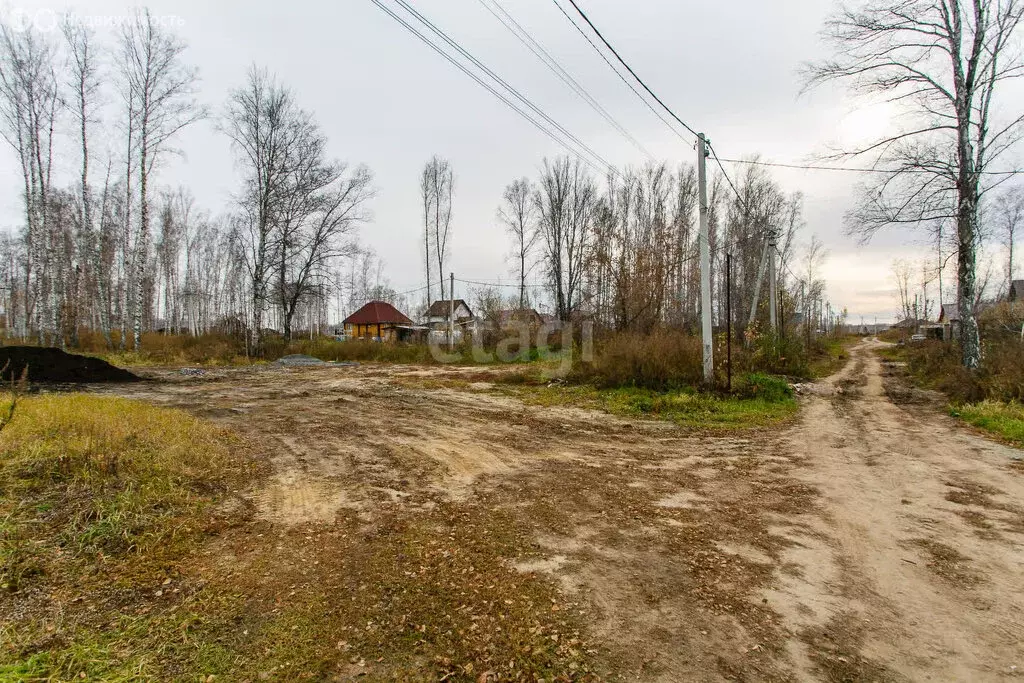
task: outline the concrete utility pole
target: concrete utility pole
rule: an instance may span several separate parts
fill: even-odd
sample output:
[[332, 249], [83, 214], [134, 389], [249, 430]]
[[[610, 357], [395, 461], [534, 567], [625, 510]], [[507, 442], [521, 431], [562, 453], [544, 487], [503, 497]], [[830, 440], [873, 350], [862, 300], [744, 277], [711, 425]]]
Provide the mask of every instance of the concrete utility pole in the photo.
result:
[[699, 204], [700, 268], [703, 363], [704, 380], [706, 384], [712, 384], [714, 377], [711, 290], [711, 274], [706, 166], [706, 160], [708, 156], [707, 141], [702, 132], [698, 137], [697, 143]]
[[773, 333], [777, 331], [778, 327], [777, 312], [777, 283], [776, 264], [777, 238], [774, 231], [770, 234], [769, 251], [769, 271], [770, 327]]
[[747, 328], [752, 327], [755, 321], [760, 297], [762, 284], [767, 266], [769, 254], [771, 250], [770, 241], [766, 241], [759, 267], [754, 289], [750, 313], [747, 325]]
[[450, 310], [448, 330], [449, 344], [449, 350], [450, 352], [454, 350], [454, 319], [455, 309], [454, 286], [454, 273], [450, 273]]

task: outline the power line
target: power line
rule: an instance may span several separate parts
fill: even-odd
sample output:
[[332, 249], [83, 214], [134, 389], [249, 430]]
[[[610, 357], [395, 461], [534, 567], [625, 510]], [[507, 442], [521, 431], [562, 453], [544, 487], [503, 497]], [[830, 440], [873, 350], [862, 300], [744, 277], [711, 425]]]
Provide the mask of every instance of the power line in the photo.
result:
[[578, 95], [596, 112], [621, 134], [635, 147], [648, 158], [653, 159], [651, 153], [612, 116], [531, 34], [502, 6], [498, 0], [491, 0], [492, 4], [501, 12], [501, 16], [488, 4], [487, 0], [478, 1], [525, 46], [547, 66], [552, 72]]
[[[519, 289], [520, 285], [516, 283], [506, 283], [490, 281], [468, 280], [455, 278], [456, 282], [480, 286], [498, 287], [502, 287]], [[546, 288], [550, 285], [544, 284], [528, 284], [523, 285], [527, 288], [536, 289]]]
[[[845, 172], [886, 174], [905, 173], [934, 173], [926, 169], [905, 169], [895, 170], [866, 167], [844, 167], [789, 163], [734, 159], [725, 158], [720, 160], [722, 162], [758, 166], [784, 168], [802, 170], [815, 170]], [[1013, 170], [1011, 171], [980, 171], [980, 175], [991, 175], [1010, 176], [1024, 174], [1024, 170]]]
[[657, 117], [674, 133], [685, 142], [689, 143], [670, 122], [654, 107], [650, 103], [618, 70], [601, 50], [559, 3], [558, 0], [552, 0], [562, 14], [584, 38], [607, 65], [616, 75], [644, 104]]
[[593, 23], [582, 9], [577, 4], [575, 0], [568, 0], [573, 7], [616, 58], [646, 91], [649, 94], [681, 125], [696, 138], [699, 134], [672, 111], [646, 84], [620, 55]]
[[[568, 138], [581, 149], [591, 156], [607, 169], [612, 170], [612, 166], [600, 155], [547, 114], [539, 107], [463, 47], [404, 0], [394, 0], [403, 8], [436, 35], [457, 51], [465, 58], [503, 87], [511, 94], [562, 134]], [[379, 0], [373, 0], [376, 4]]]
[[743, 207], [745, 211], [749, 212], [749, 207], [730, 177], [726, 171], [722, 162], [718, 157], [709, 140], [707, 143], [708, 148], [721, 171], [723, 176], [736, 195]]
[[465, 66], [385, 5], [379, 0], [371, 0], [376, 6], [433, 50], [522, 117], [555, 142], [596, 171], [601, 171], [594, 163], [541, 123], [520, 108], [508, 98]]

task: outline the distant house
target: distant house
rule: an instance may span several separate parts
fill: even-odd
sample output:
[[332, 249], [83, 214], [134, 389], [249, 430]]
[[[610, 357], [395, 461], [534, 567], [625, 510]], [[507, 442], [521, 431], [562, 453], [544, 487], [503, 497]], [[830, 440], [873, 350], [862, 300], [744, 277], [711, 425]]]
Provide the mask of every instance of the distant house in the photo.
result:
[[1017, 302], [1024, 301], [1024, 280], [1013, 280], [1009, 290], [1007, 299], [1011, 302]]
[[403, 341], [415, 335], [416, 331], [412, 320], [402, 313], [389, 303], [380, 301], [370, 301], [343, 321], [345, 335], [351, 339], [372, 339], [390, 342]]
[[960, 319], [958, 303], [950, 303], [948, 304], [942, 304], [938, 321], [939, 323], [950, 324], [959, 323]]
[[919, 326], [927, 321], [911, 318], [907, 318], [897, 322], [892, 325], [893, 329], [916, 331]]
[[465, 301], [461, 299], [455, 299], [453, 303], [451, 300], [436, 300], [428, 308], [424, 316], [426, 324], [436, 329], [446, 328], [451, 311], [454, 303], [454, 320], [456, 326], [466, 326], [474, 321], [475, 317], [473, 312]]
[[544, 323], [544, 317], [534, 309], [530, 308], [518, 308], [516, 309], [507, 309], [498, 311], [498, 324], [503, 328], [516, 324], [525, 324], [532, 327], [538, 327]]

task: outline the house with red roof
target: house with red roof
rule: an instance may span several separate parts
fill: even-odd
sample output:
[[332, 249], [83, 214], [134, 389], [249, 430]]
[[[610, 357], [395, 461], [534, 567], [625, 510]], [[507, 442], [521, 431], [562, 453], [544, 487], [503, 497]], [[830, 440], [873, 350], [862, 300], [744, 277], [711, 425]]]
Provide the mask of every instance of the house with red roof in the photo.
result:
[[389, 342], [401, 341], [415, 333], [413, 321], [390, 304], [382, 301], [370, 301], [343, 321], [346, 336], [350, 339], [370, 339]]

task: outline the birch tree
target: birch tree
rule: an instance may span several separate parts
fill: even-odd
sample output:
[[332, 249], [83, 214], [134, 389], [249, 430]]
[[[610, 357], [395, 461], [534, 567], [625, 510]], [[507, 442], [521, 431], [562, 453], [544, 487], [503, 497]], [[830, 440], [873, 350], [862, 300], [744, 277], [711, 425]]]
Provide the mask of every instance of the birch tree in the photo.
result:
[[1006, 292], [1010, 291], [1016, 274], [1015, 247], [1020, 231], [1024, 225], [1024, 195], [1018, 190], [1005, 192], [998, 197], [996, 202], [995, 215], [996, 226], [1005, 248], [1007, 257], [1006, 266]]
[[93, 276], [90, 285], [96, 289], [93, 293], [98, 309], [99, 324], [108, 348], [113, 348], [108, 305], [103, 305], [109, 298], [108, 291], [110, 279], [104, 274], [102, 264], [102, 236], [97, 233], [93, 208], [94, 197], [90, 181], [90, 156], [89, 133], [90, 125], [96, 123], [94, 111], [98, 106], [96, 99], [100, 88], [99, 71], [94, 48], [94, 35], [91, 29], [67, 16], [61, 26], [69, 55], [68, 83], [70, 107], [74, 117], [80, 145], [81, 162], [80, 175], [80, 202], [79, 207], [80, 257], [87, 262]]
[[22, 305], [23, 330], [26, 334], [35, 329], [40, 343], [45, 343], [49, 335], [57, 333], [59, 310], [56, 301], [56, 293], [51, 285], [49, 267], [54, 260], [55, 241], [47, 221], [52, 174], [54, 142], [60, 99], [55, 65], [56, 57], [55, 49], [45, 36], [30, 28], [20, 32], [4, 24], [0, 29], [0, 119], [3, 137], [17, 154], [22, 175], [25, 227], [26, 258], [20, 276], [26, 290]]
[[503, 203], [498, 211], [499, 220], [503, 224], [513, 243], [512, 258], [515, 262], [519, 293], [518, 307], [524, 309], [527, 303], [526, 284], [527, 277], [534, 267], [534, 251], [540, 234], [535, 225], [535, 208], [532, 185], [527, 178], [520, 178], [507, 186], [503, 194]]
[[150, 224], [150, 183], [152, 172], [161, 159], [171, 150], [169, 144], [173, 137], [183, 129], [206, 115], [205, 109], [199, 106], [194, 97], [198, 78], [197, 70], [186, 65], [182, 59], [185, 43], [169, 32], [145, 9], [135, 13], [122, 29], [119, 62], [120, 72], [133, 126], [139, 136], [134, 150], [138, 160], [139, 222], [138, 235], [135, 242], [135, 289], [132, 331], [135, 347], [139, 349], [141, 342], [141, 323], [143, 315], [145, 272], [149, 262]]
[[241, 209], [240, 221], [242, 225], [238, 243], [241, 248], [239, 256], [247, 271], [251, 298], [249, 305], [252, 344], [257, 355], [262, 352], [263, 315], [268, 299], [268, 286], [273, 267], [273, 234], [277, 224], [278, 199], [283, 197], [292, 169], [293, 149], [304, 125], [304, 115], [295, 104], [293, 94], [265, 70], [251, 66], [246, 85], [233, 91], [230, 95], [221, 127], [231, 139], [244, 175], [244, 187], [238, 199]]
[[866, 159], [878, 172], [864, 185], [860, 207], [848, 216], [848, 229], [867, 239], [883, 226], [922, 225], [945, 218], [955, 221], [958, 264], [957, 300], [960, 313], [962, 365], [973, 370], [980, 364], [980, 338], [974, 307], [978, 291], [976, 270], [979, 239], [979, 203], [987, 191], [1006, 178], [992, 173], [995, 162], [1020, 139], [1024, 117], [1019, 107], [1002, 106], [1002, 96], [1010, 93], [1006, 82], [1024, 75], [1019, 46], [1019, 28], [1024, 12], [1024, 0], [870, 0], [859, 7], [843, 7], [826, 23], [825, 36], [836, 47], [836, 57], [807, 67], [807, 85], [812, 86], [833, 81], [846, 82], [861, 96], [894, 104], [903, 114], [900, 127], [878, 139], [845, 151], [843, 156]]
[[442, 300], [448, 298], [445, 281], [445, 262], [448, 252], [448, 243], [452, 218], [452, 204], [454, 185], [454, 175], [450, 162], [435, 155], [425, 166], [421, 175], [421, 190], [424, 212], [424, 238], [428, 284], [428, 306], [432, 303], [429, 299], [430, 290], [429, 285], [431, 259], [436, 267], [440, 281], [440, 296]]
[[544, 253], [544, 260], [556, 306], [556, 313], [560, 320], [569, 320], [580, 304], [579, 298], [597, 209], [597, 188], [593, 179], [579, 161], [570, 161], [568, 157], [561, 157], [552, 162], [545, 160], [539, 185], [534, 197], [538, 213]]

